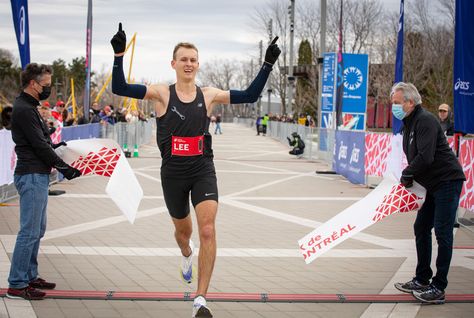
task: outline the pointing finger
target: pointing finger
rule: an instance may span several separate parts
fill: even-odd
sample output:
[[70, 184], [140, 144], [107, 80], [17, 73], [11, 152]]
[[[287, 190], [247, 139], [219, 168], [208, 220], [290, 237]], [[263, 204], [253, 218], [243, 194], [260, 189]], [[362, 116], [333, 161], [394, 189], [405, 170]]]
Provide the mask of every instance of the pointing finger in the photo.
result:
[[276, 43], [279, 38], [277, 35], [272, 41], [270, 45], [272, 45]]
[[119, 26], [119, 32], [122, 31], [122, 24], [120, 21]]

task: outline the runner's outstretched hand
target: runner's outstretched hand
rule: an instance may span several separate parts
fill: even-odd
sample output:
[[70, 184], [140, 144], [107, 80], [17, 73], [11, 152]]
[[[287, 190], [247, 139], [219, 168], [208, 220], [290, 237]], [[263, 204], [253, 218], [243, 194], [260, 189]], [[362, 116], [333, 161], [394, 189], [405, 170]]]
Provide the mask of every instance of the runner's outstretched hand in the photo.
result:
[[265, 62], [271, 65], [273, 65], [277, 60], [281, 52], [281, 51], [276, 43], [279, 37], [277, 36], [276, 36], [268, 47], [265, 54]]
[[125, 53], [126, 43], [126, 35], [124, 31], [122, 29], [122, 23], [119, 23], [119, 28], [117, 32], [113, 37], [110, 42], [113, 48], [115, 54]]

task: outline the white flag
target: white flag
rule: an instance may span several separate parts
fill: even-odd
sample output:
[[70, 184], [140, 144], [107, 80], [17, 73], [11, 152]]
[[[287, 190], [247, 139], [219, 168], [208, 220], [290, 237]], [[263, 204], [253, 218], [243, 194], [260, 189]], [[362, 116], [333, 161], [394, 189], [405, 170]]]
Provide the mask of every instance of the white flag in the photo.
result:
[[114, 140], [106, 139], [85, 139], [79, 140], [68, 141], [66, 147], [59, 147], [56, 151], [65, 162], [81, 171], [82, 175], [90, 175], [92, 174], [111, 177], [106, 187], [106, 192], [132, 225], [135, 219], [138, 208], [143, 195], [143, 191], [120, 147]]
[[309, 264], [315, 259], [334, 247], [373, 224], [394, 213], [400, 213], [414, 211], [418, 210], [423, 204], [426, 194], [426, 189], [415, 182], [412, 188], [407, 189], [398, 182], [393, 175], [387, 175], [381, 183], [370, 194], [344, 210], [334, 217], [326, 222], [298, 241], [300, 251], [302, 254], [306, 263]]

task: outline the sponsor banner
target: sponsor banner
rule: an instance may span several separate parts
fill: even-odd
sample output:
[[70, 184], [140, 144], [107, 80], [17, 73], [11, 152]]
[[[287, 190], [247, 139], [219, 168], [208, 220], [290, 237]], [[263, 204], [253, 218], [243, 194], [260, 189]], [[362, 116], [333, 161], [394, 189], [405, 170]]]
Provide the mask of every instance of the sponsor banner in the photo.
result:
[[298, 241], [299, 249], [303, 256], [307, 265], [320, 256], [361, 231], [392, 214], [416, 211], [422, 206], [427, 191], [420, 185], [415, 183], [413, 187], [407, 189], [400, 184], [394, 176], [387, 175], [377, 188], [375, 189], [365, 197], [341, 212], [331, 219]]
[[12, 139], [11, 131], [6, 129], [1, 129], [0, 132], [0, 185], [10, 184], [13, 182], [14, 170], [16, 166], [16, 160], [15, 145]]
[[143, 191], [120, 147], [114, 140], [108, 139], [88, 139], [86, 140], [73, 140], [67, 142], [67, 147], [59, 147], [56, 151], [61, 158], [67, 163], [80, 170], [83, 175], [98, 175], [110, 178], [105, 191], [117, 206], [120, 211], [125, 215], [129, 222], [133, 224], [135, 219], [138, 208], [143, 195]]
[[343, 72], [344, 86], [342, 113], [342, 123], [339, 127], [339, 129], [352, 130], [365, 130], [366, 122], [367, 99], [368, 81], [368, 55], [364, 54], [355, 54], [343, 53], [344, 68]]
[[474, 38], [471, 31], [474, 30], [474, 20], [471, 15], [474, 11], [474, 1], [456, 0], [455, 11], [455, 35], [453, 88], [454, 106], [454, 118], [455, 130], [466, 133], [474, 133]]
[[365, 166], [364, 162], [365, 154], [365, 132], [344, 131], [340, 130], [336, 132], [335, 157], [335, 171], [339, 174], [344, 176], [351, 182], [357, 184], [365, 184]]
[[[336, 64], [336, 53], [325, 53], [324, 56], [323, 66], [322, 85], [322, 91], [321, 112], [328, 112], [332, 113], [334, 110], [334, 102], [335, 86]], [[330, 127], [324, 127], [327, 128], [333, 128], [332, 126]]]

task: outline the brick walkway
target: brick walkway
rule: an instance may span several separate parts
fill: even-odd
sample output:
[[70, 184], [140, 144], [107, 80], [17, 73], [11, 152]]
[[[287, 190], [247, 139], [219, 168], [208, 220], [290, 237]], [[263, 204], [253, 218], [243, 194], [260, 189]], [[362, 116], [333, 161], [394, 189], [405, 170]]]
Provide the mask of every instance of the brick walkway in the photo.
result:
[[[217, 223], [218, 257], [209, 292], [228, 293], [340, 294], [398, 294], [392, 283], [411, 279], [414, 270], [415, 254], [412, 227], [414, 214], [393, 215], [340, 245], [309, 265], [305, 264], [297, 249], [297, 241], [313, 229], [370, 192], [367, 188], [351, 184], [341, 177], [334, 175], [316, 175], [314, 171], [328, 169], [324, 164], [290, 157], [286, 146], [267, 137], [255, 136], [253, 130], [225, 123], [222, 135], [214, 137], [215, 162], [218, 176], [220, 201]], [[49, 198], [48, 231], [41, 244], [40, 271], [42, 276], [57, 283], [60, 290], [98, 290], [157, 292], [194, 292], [196, 285], [185, 286], [178, 277], [179, 252], [173, 237], [173, 228], [164, 204], [159, 176], [160, 158], [155, 142], [140, 148], [140, 158], [131, 158], [130, 162], [144, 191], [145, 197], [142, 201], [135, 225], [130, 225], [104, 193], [107, 179], [100, 177], [84, 177], [52, 186], [67, 191], [65, 195]], [[415, 303], [386, 304], [352, 303], [260, 303], [212, 302], [210, 306], [216, 317], [298, 317], [474, 317], [474, 304], [446, 304], [442, 306], [421, 306]], [[31, 302], [1, 298], [0, 303], [0, 317], [82, 317], [191, 317], [192, 302], [176, 301], [140, 301], [70, 300], [49, 299]], [[0, 207], [0, 288], [6, 288], [11, 255], [18, 226], [18, 207]], [[474, 294], [474, 250], [455, 250], [449, 278], [448, 294]], [[474, 235], [463, 229], [456, 231], [455, 245], [474, 246]], [[198, 237], [194, 232], [193, 240], [198, 243]]]

